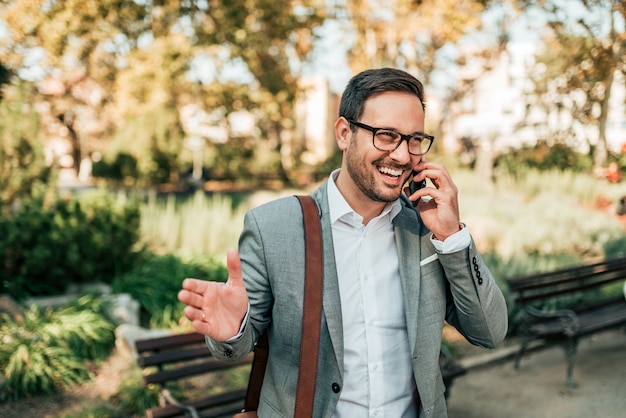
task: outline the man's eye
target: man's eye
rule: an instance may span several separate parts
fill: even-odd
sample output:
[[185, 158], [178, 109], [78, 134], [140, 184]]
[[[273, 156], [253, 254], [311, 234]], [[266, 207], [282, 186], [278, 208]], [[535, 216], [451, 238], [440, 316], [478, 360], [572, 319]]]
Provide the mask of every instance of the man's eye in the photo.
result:
[[398, 137], [399, 136], [395, 133], [390, 131], [379, 131], [376, 136], [379, 140], [389, 142], [395, 142]]

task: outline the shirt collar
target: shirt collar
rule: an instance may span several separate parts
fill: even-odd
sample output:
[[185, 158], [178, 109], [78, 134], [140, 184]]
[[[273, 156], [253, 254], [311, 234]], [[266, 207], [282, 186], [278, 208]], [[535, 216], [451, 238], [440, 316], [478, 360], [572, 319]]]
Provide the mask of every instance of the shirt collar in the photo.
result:
[[[330, 174], [328, 181], [327, 193], [328, 197], [331, 224], [342, 218], [351, 220], [351, 223], [362, 223], [363, 218], [353, 210], [338, 189], [334, 179], [341, 169], [336, 169]], [[389, 215], [389, 221], [391, 221], [398, 215], [402, 208], [402, 204], [399, 198], [387, 204], [380, 215], [377, 218]]]

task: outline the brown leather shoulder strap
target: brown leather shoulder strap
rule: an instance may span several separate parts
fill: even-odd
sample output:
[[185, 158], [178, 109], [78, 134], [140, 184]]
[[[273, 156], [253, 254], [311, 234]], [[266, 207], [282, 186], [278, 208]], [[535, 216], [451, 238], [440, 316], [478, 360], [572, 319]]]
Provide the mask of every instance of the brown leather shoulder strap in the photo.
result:
[[254, 356], [244, 403], [244, 411], [256, 411], [258, 408], [259, 400], [265, 372], [267, 360], [269, 354], [268, 333], [266, 329], [257, 340], [254, 350]]
[[[314, 397], [318, 363], [319, 341], [321, 322], [323, 278], [323, 251], [320, 219], [316, 202], [309, 196], [297, 195], [303, 210], [305, 247], [305, 274], [304, 299], [300, 360], [294, 416], [299, 417], [313, 417]], [[254, 357], [245, 400], [245, 411], [257, 411], [269, 350], [267, 330], [265, 330], [256, 343]]]
[[315, 201], [309, 196], [298, 196], [303, 209], [306, 255], [305, 263], [306, 273], [304, 292], [304, 299], [300, 361], [296, 399], [294, 417], [313, 417], [315, 386], [317, 374], [322, 305], [323, 253], [320, 219]]

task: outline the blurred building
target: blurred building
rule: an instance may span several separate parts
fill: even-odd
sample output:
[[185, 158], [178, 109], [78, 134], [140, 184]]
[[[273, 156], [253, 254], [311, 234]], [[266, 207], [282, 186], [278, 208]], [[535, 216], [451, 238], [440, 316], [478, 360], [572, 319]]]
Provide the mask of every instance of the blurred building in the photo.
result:
[[305, 77], [300, 80], [300, 94], [296, 106], [296, 125], [295, 142], [298, 148], [303, 151], [301, 158], [304, 163], [311, 165], [319, 164], [329, 158], [337, 148], [334, 135], [333, 124], [337, 116], [337, 97], [330, 92], [329, 83], [323, 76], [316, 77]]
[[[492, 151], [499, 152], [514, 147], [534, 144], [539, 140], [552, 141], [555, 137], [582, 152], [588, 151], [589, 145], [597, 142], [599, 134], [596, 126], [584, 125], [573, 119], [567, 109], [573, 101], [584, 99], [575, 95], [565, 96], [553, 92], [546, 95], [540, 103], [534, 93], [535, 88], [530, 76], [541, 70], [541, 66], [535, 63], [536, 43], [511, 42], [507, 45], [506, 50], [488, 62], [477, 59], [474, 63], [469, 63], [460, 69], [459, 80], [472, 80], [470, 88], [466, 85], [458, 87], [463, 91], [461, 99], [450, 105], [450, 118], [446, 126], [444, 142], [448, 147], [459, 147], [463, 141], [471, 141], [483, 147], [490, 147]], [[606, 133], [607, 145], [610, 152], [620, 152], [626, 141], [626, 99], [624, 77], [617, 72], [611, 94], [610, 109]]]

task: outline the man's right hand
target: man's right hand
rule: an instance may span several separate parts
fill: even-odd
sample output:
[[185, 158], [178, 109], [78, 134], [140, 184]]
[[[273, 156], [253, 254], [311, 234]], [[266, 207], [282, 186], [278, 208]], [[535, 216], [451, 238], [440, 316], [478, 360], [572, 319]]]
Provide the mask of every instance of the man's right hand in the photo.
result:
[[248, 298], [242, 277], [240, 260], [237, 250], [231, 249], [227, 254], [228, 280], [224, 283], [187, 278], [182, 283], [183, 288], [178, 294], [178, 299], [187, 305], [184, 310], [185, 316], [192, 322], [192, 326], [199, 332], [217, 341], [225, 341], [237, 335], [248, 308]]

